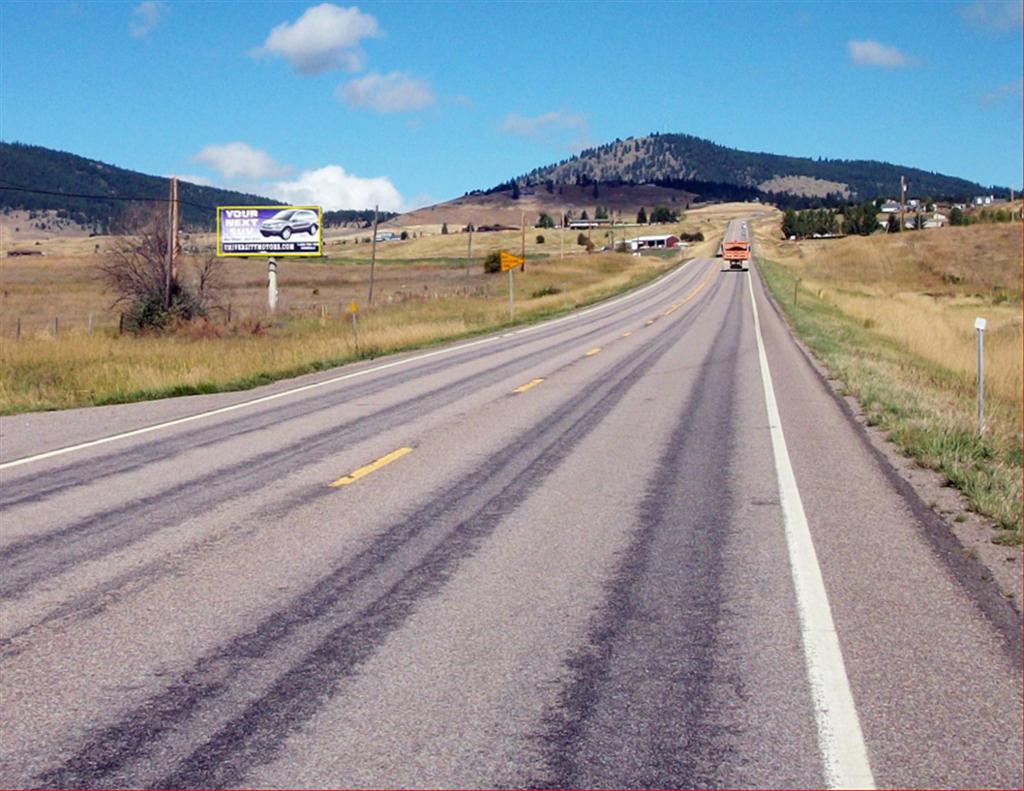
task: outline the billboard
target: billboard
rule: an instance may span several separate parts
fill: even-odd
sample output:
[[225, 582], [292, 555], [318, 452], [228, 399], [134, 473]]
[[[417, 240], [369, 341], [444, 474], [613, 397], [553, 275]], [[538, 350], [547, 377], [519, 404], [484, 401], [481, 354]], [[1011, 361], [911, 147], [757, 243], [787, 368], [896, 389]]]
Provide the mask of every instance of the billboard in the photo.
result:
[[322, 228], [321, 208], [317, 206], [222, 206], [217, 208], [217, 256], [242, 256], [261, 255], [284, 256], [318, 256], [322, 254], [321, 232]]

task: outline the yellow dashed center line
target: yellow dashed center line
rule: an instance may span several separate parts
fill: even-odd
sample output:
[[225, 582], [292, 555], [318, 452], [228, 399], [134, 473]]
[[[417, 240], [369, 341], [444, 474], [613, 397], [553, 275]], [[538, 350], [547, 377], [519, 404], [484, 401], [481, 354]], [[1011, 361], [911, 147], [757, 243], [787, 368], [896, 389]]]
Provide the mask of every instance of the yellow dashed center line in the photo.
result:
[[667, 316], [690, 301], [703, 289], [718, 270], [716, 269], [711, 269], [696, 287], [695, 287], [680, 301], [672, 304], [669, 308], [664, 311], [663, 315]]
[[356, 470], [350, 474], [334, 481], [329, 486], [334, 488], [348, 485], [371, 473], [412, 452], [412, 447], [402, 447]]
[[653, 319], [651, 319], [647, 321], [645, 326], [651, 326], [654, 322], [655, 320]]
[[596, 347], [586, 352], [584, 356], [589, 357], [596, 355], [602, 351], [602, 347]]
[[529, 382], [514, 389], [511, 393], [518, 394], [523, 393], [529, 390], [543, 382], [545, 380], [542, 378], [535, 378]]
[[625, 338], [631, 336], [632, 332], [631, 331], [627, 331], [623, 333], [621, 337]]

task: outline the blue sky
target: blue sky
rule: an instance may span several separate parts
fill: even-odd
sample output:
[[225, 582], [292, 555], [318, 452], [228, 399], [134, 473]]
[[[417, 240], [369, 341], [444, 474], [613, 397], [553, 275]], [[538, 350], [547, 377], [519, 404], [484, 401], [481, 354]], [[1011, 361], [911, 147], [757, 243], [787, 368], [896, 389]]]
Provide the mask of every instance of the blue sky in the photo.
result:
[[0, 139], [53, 147], [147, 173], [180, 176], [284, 199], [340, 207], [408, 208], [486, 187], [570, 155], [581, 147], [656, 131], [690, 133], [735, 148], [814, 157], [879, 159], [994, 184], [1022, 186], [1022, 22], [1019, 2], [428, 2], [362, 2], [357, 5], [299, 2], [53, 2], [6, 0], [0, 6]]

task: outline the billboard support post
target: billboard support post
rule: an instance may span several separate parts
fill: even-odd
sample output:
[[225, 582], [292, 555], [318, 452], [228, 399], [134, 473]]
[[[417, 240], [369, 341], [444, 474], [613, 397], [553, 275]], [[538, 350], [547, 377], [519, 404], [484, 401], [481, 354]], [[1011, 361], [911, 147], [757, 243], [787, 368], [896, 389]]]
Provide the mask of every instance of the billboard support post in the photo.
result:
[[274, 258], [268, 258], [268, 309], [272, 315], [276, 310], [278, 296], [277, 273], [277, 264]]

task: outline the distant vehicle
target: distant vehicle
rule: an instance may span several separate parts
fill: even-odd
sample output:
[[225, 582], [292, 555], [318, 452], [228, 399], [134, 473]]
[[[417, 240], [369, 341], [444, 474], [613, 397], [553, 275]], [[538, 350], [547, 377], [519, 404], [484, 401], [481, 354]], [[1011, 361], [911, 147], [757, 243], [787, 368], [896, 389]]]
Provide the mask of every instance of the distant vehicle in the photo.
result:
[[750, 257], [750, 242], [745, 240], [726, 239], [723, 243], [723, 257], [729, 264], [731, 269], [738, 269], [747, 270]]
[[278, 236], [283, 240], [287, 241], [293, 233], [304, 232], [315, 237], [318, 229], [317, 223], [318, 219], [317, 213], [312, 210], [283, 210], [278, 212], [271, 218], [262, 222], [259, 229], [263, 237]]

